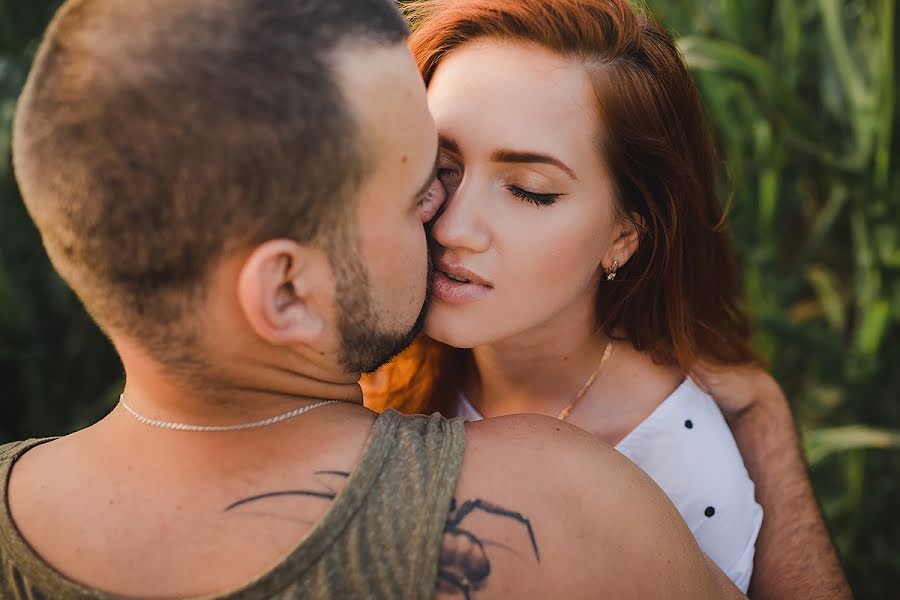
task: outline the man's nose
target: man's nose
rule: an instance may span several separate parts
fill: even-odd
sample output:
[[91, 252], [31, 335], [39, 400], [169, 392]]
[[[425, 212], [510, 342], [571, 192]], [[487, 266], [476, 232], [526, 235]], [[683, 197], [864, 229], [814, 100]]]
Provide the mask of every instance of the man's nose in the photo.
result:
[[447, 198], [446, 189], [436, 177], [428, 191], [419, 203], [418, 208], [419, 215], [423, 223], [428, 223], [433, 219], [444, 204]]

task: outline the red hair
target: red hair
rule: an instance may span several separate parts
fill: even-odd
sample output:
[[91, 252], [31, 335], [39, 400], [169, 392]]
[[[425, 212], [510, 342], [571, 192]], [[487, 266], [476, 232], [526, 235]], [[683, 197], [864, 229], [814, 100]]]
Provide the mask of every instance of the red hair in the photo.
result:
[[[633, 214], [641, 236], [637, 251], [597, 296], [596, 315], [603, 332], [611, 337], [624, 338], [659, 362], [675, 364], [687, 373], [700, 359], [724, 365], [758, 361], [750, 344], [751, 326], [742, 308], [742, 296], [735, 255], [724, 212], [716, 196], [716, 152], [697, 89], [672, 37], [657, 21], [624, 0], [414, 0], [405, 6], [414, 30], [408, 43], [427, 85], [446, 55], [471, 40], [486, 39], [536, 44], [582, 65], [593, 83], [597, 101], [598, 126], [597, 149], [613, 176], [619, 214], [629, 219]], [[445, 411], [459, 387], [462, 369], [470, 354], [423, 337], [377, 374], [364, 379], [367, 404], [377, 410], [393, 408], [406, 412]]]

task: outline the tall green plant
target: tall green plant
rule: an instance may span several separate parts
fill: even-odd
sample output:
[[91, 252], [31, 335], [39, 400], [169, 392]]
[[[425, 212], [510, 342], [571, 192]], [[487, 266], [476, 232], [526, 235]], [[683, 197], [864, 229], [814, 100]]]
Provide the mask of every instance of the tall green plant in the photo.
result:
[[900, 263], [900, 171], [898, 167], [897, 82], [896, 78], [898, 9], [895, 1], [788, 0], [747, 2], [720, 0], [705, 2], [656, 0], [648, 3], [653, 12], [680, 35], [679, 44], [700, 85], [728, 167], [725, 188], [732, 193], [732, 222], [741, 248], [749, 303], [758, 321], [757, 347], [769, 360], [789, 394], [803, 429], [816, 487], [859, 597], [880, 598], [900, 585], [900, 520], [887, 516], [900, 502], [900, 491], [894, 482], [900, 472], [900, 385]]
[[12, 174], [10, 159], [10, 127], [15, 103], [40, 36], [60, 0], [0, 0], [0, 382], [0, 441], [36, 435], [58, 434], [89, 423], [109, 407], [110, 385], [120, 377], [118, 362], [107, 341], [84, 312], [78, 301], [52, 269], [19, 196]]

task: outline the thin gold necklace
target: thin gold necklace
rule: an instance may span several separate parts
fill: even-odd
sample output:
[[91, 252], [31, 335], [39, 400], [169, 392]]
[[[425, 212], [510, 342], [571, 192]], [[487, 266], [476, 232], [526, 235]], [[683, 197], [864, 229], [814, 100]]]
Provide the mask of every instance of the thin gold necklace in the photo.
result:
[[346, 401], [340, 400], [327, 400], [318, 402], [269, 418], [252, 422], [233, 425], [197, 425], [151, 419], [139, 413], [128, 404], [126, 404], [124, 393], [119, 396], [119, 402], [125, 410], [139, 422], [146, 425], [159, 428], [180, 431], [203, 432], [225, 432], [255, 429], [278, 423], [295, 417], [320, 407]]
[[593, 384], [607, 363], [612, 353], [613, 345], [611, 340], [608, 342], [603, 355], [599, 363], [592, 374], [579, 391], [574, 400], [557, 415], [557, 418], [564, 421], [568, 419], [572, 411], [578, 403], [586, 394]]

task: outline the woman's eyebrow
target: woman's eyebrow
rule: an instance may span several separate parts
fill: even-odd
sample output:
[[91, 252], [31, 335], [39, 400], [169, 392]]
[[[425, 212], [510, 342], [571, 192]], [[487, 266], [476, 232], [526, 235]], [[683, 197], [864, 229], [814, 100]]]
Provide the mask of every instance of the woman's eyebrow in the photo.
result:
[[505, 163], [535, 163], [548, 164], [556, 167], [562, 170], [574, 180], [578, 180], [573, 170], [562, 161], [550, 155], [541, 153], [501, 149], [494, 152], [491, 157], [492, 162]]

